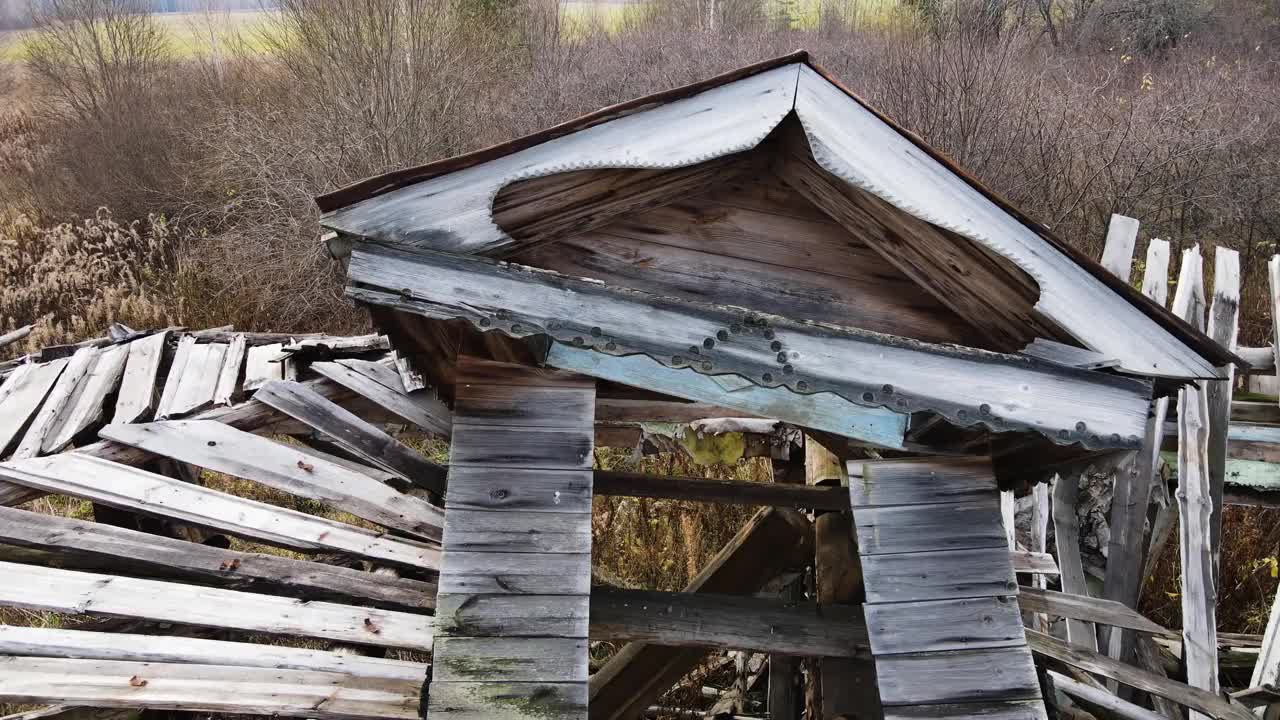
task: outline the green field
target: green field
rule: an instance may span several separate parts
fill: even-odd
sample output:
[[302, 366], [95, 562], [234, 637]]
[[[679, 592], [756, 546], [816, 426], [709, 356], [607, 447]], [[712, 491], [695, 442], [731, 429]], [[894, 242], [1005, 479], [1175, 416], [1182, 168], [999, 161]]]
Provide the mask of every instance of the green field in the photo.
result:
[[[156, 18], [169, 37], [171, 49], [176, 56], [184, 58], [206, 56], [216, 52], [226, 52], [233, 48], [260, 50], [263, 45], [263, 33], [270, 31], [272, 14], [264, 11], [241, 11], [237, 12], [179, 13], [156, 14]], [[24, 55], [24, 40], [31, 31], [13, 31], [0, 34], [0, 61], [19, 61]]]

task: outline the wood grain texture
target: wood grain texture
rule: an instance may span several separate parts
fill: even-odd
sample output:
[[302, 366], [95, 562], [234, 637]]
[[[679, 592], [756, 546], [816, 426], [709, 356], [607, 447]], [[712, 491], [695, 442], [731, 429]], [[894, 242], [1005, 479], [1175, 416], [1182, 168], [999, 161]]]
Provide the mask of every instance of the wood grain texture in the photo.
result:
[[591, 553], [591, 513], [515, 513], [501, 510], [472, 511], [453, 508], [445, 517], [444, 544], [451, 551], [469, 551], [527, 553]]
[[475, 594], [585, 595], [590, 591], [590, 554], [543, 554], [446, 551], [446, 561], [449, 571], [441, 576], [440, 593]]
[[1109, 272], [1127, 283], [1131, 273], [1132, 263], [1140, 222], [1134, 218], [1112, 213], [1109, 223], [1101, 261], [1102, 266]]
[[[1057, 476], [1053, 490], [1052, 516], [1058, 563], [1061, 575], [1061, 586], [1065, 593], [1088, 597], [1089, 588], [1085, 577], [1080, 549], [1079, 522], [1077, 515], [1077, 500], [1079, 492], [1079, 474], [1071, 472]], [[1097, 635], [1093, 623], [1076, 618], [1067, 618], [1067, 637], [1071, 643], [1093, 651], [1097, 651]]]
[[107, 426], [100, 433], [102, 438], [141, 448], [154, 454], [222, 473], [255, 481], [297, 496], [320, 501], [364, 519], [433, 540], [439, 540], [444, 522], [444, 511], [421, 499], [397, 491], [385, 484], [348, 468], [286, 445], [212, 421], [195, 420]]
[[510, 385], [486, 385], [468, 382], [465, 390], [458, 392], [455, 404], [455, 411], [458, 421], [474, 425], [582, 429], [583, 422], [593, 419], [594, 409], [588, 405], [594, 402], [594, 388], [548, 387], [522, 387]]
[[932, 653], [876, 656], [877, 678], [883, 704], [887, 706], [996, 701], [1040, 698], [1040, 689], [1030, 651], [1024, 646], [1016, 647]]
[[57, 452], [69, 446], [76, 437], [101, 420], [104, 414], [104, 404], [108, 396], [117, 392], [129, 353], [128, 346], [118, 345], [102, 349], [98, 354], [93, 367], [85, 376], [67, 403], [65, 412], [60, 414], [42, 446], [42, 453]]
[[431, 703], [430, 716], [435, 719], [458, 720], [549, 720], [587, 717], [587, 689], [583, 683], [560, 683], [446, 682], [432, 681], [430, 693]]
[[247, 351], [245, 373], [242, 389], [246, 393], [256, 390], [268, 381], [284, 379], [283, 364], [271, 360], [281, 353], [282, 342], [249, 347]]
[[303, 384], [286, 381], [269, 381], [258, 389], [254, 398], [332, 437], [347, 449], [374, 464], [395, 472], [415, 484], [438, 493], [444, 493], [444, 470], [421, 455], [349, 411], [321, 396]]
[[[1222, 539], [1222, 512], [1228, 450], [1231, 399], [1234, 387], [1235, 369], [1233, 364], [1224, 369], [1226, 377], [1221, 380], [1204, 382], [1201, 389], [1207, 396], [1207, 417], [1209, 434], [1207, 452], [1207, 470], [1209, 482], [1209, 499], [1211, 503], [1210, 526], [1210, 550], [1216, 588], [1218, 580]], [[1240, 268], [1238, 252], [1224, 247], [1214, 249], [1214, 285], [1209, 315], [1207, 334], [1225, 348], [1235, 352], [1238, 337], [1240, 294]]]
[[[314, 362], [309, 366], [318, 373], [346, 387], [428, 432], [448, 437], [451, 431], [451, 414], [448, 408], [430, 393], [422, 392], [412, 395], [386, 385], [346, 365], [335, 362]], [[394, 371], [384, 365], [368, 362], [366, 366], [390, 372], [394, 376]], [[398, 376], [395, 383], [400, 383]]]
[[163, 387], [154, 415], [155, 419], [163, 419], [169, 416], [175, 401], [187, 367], [190, 357], [196, 346], [196, 339], [192, 334], [180, 335], [164, 380]]
[[[1118, 602], [1081, 595], [1023, 586], [1019, 588], [1018, 603], [1023, 609], [1073, 619], [1108, 625], [1136, 630], [1140, 632], [1167, 637], [1176, 637], [1177, 633], [1162, 627], [1134, 610]], [[1086, 643], [1077, 643], [1073, 643], [1084, 647]]]
[[244, 366], [247, 349], [247, 342], [244, 334], [240, 333], [234, 336], [226, 348], [213, 395], [213, 402], [217, 405], [228, 405], [232, 403], [239, 391], [241, 374]]
[[943, 704], [908, 706], [892, 706], [885, 709], [885, 720], [1026, 720], [1045, 720], [1047, 716], [1043, 702], [1039, 700], [1015, 700], [1010, 701], [952, 704]]
[[425, 615], [287, 598], [167, 582], [0, 562], [0, 568], [11, 581], [0, 588], [0, 605], [63, 613], [115, 616], [274, 634], [301, 635], [357, 644], [432, 650], [431, 619]]
[[508, 510], [524, 512], [587, 513], [591, 512], [592, 486], [592, 471], [545, 470], [451, 465], [448, 470], [449, 488], [446, 500], [447, 510]]
[[1000, 524], [1000, 513], [993, 497], [983, 501], [977, 501], [891, 507], [859, 507], [856, 526], [859, 553], [864, 556], [881, 554], [1006, 547], [1004, 534]]
[[944, 651], [1025, 646], [1025, 642], [1019, 610], [1019, 602], [1009, 596], [953, 600], [905, 602], [866, 605], [864, 609], [872, 652], [877, 656], [904, 653], [926, 653]]
[[373, 717], [407, 720], [418, 719], [419, 682], [378, 678], [354, 678], [340, 673], [217, 666], [51, 658], [1, 657], [0, 662], [0, 697], [9, 702], [31, 703], [48, 702], [105, 707], [140, 708], [218, 713], [240, 713], [343, 720]]
[[867, 657], [867, 628], [860, 605], [819, 605], [762, 598], [700, 593], [672, 593], [655, 591], [594, 589], [591, 596], [590, 626], [592, 639], [611, 641], [638, 641], [667, 646], [684, 646], [744, 650], [798, 656]]
[[578, 682], [585, 683], [588, 673], [587, 640], [580, 638], [473, 637], [451, 636], [439, 638], [434, 655], [432, 682]]
[[0, 559], [13, 560], [11, 549], [38, 552], [56, 567], [179, 580], [235, 590], [346, 603], [368, 604], [380, 607], [419, 610], [434, 607], [436, 584], [337, 566], [257, 553], [247, 553], [148, 534], [104, 524], [48, 515], [0, 506]]
[[0, 389], [0, 433], [0, 457], [4, 456], [54, 386], [67, 364], [69, 359], [63, 358], [51, 362], [19, 366]]
[[169, 334], [167, 330], [128, 343], [129, 355], [121, 382], [114, 413], [111, 423], [133, 423], [148, 418], [148, 414], [156, 407], [160, 368]]
[[52, 433], [56, 430], [60, 418], [67, 412], [77, 390], [96, 362], [99, 351], [97, 347], [87, 346], [75, 351], [46, 396], [42, 405], [30, 423], [13, 455], [14, 458], [32, 458], [41, 454], [42, 448], [46, 441], [52, 440]]
[[388, 537], [365, 529], [246, 499], [79, 453], [65, 453], [54, 456], [0, 463], [0, 478], [46, 491], [70, 494], [114, 507], [181, 520], [196, 525], [220, 529], [234, 534], [304, 551], [336, 551], [417, 568], [439, 568], [440, 550], [424, 543]]
[[593, 433], [590, 429], [583, 429], [473, 425], [459, 417], [454, 425], [454, 438], [450, 448], [450, 465], [478, 465], [535, 469], [586, 470], [592, 465]]
[[484, 637], [551, 637], [588, 638], [589, 597], [585, 596], [542, 595], [441, 594], [436, 599], [435, 631], [437, 636]]
[[[186, 358], [177, 377], [177, 385], [163, 413], [157, 413], [157, 419], [173, 418], [186, 415], [212, 406], [223, 364], [229, 345], [224, 343], [193, 344], [188, 350]], [[174, 380], [174, 370], [178, 369], [176, 360], [174, 367], [170, 372], [166, 388], [168, 394], [168, 383]]]
[[849, 462], [848, 467], [852, 502], [855, 508], [900, 505], [950, 503], [968, 501], [981, 503], [993, 499], [996, 486], [989, 459], [976, 457], [966, 458], [948, 458], [942, 462], [930, 464], [916, 460], [888, 461], [869, 463]]
[[0, 655], [15, 655], [143, 662], [194, 664], [335, 672], [352, 676], [420, 681], [426, 676], [428, 665], [416, 662], [258, 643], [231, 642], [211, 639], [72, 630], [56, 628], [0, 625]]

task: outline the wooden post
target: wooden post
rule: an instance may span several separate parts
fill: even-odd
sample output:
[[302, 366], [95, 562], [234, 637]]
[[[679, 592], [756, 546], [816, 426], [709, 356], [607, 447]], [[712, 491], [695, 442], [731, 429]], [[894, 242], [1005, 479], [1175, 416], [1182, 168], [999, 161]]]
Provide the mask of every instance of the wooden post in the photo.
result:
[[[1227, 365], [1225, 379], [1203, 383], [1208, 397], [1208, 468], [1210, 495], [1212, 506], [1210, 521], [1210, 546], [1215, 587], [1219, 581], [1219, 565], [1221, 549], [1222, 514], [1230, 407], [1234, 384], [1234, 366]], [[1240, 292], [1240, 270], [1238, 252], [1219, 246], [1215, 251], [1214, 289], [1208, 329], [1209, 335], [1225, 348], [1234, 351], [1237, 345]]]
[[[799, 720], [801, 709], [801, 699], [799, 683], [800, 677], [800, 663], [798, 657], [785, 655], [774, 654], [769, 657], [769, 669], [767, 695], [767, 709], [771, 720]], [[803, 594], [798, 581], [789, 584], [783, 591], [784, 599], [797, 602], [802, 600]]]
[[1113, 213], [1110, 219], [1109, 226], [1101, 261], [1104, 268], [1127, 283], [1131, 273], [1132, 260], [1139, 228], [1139, 223], [1136, 219]]
[[[1084, 596], [1089, 595], [1079, 547], [1079, 524], [1076, 509], [1080, 475], [1074, 471], [1064, 476], [1059, 476], [1054, 484], [1052, 509], [1061, 585], [1064, 592]], [[1095, 625], [1085, 621], [1069, 619], [1067, 623], [1067, 635], [1069, 642], [1093, 651], [1097, 651], [1097, 639]]]
[[[587, 719], [588, 623], [590, 585], [590, 513], [595, 381], [570, 374], [459, 356], [455, 394], [456, 409], [451, 448], [450, 488], [491, 501], [484, 509], [447, 507], [432, 679], [428, 688], [430, 718]], [[522, 499], [517, 506], [503, 502], [514, 495]]]

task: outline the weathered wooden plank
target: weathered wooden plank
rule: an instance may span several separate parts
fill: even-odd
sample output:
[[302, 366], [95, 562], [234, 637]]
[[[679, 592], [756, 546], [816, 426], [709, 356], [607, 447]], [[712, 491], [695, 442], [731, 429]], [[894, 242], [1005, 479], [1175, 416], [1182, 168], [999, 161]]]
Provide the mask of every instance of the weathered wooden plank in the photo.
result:
[[46, 491], [70, 494], [114, 507], [173, 518], [201, 526], [217, 528], [238, 535], [296, 549], [336, 551], [419, 568], [439, 568], [440, 550], [424, 543], [388, 537], [365, 529], [246, 499], [79, 453], [65, 453], [53, 456], [0, 463], [0, 478]]
[[213, 404], [218, 405], [228, 405], [232, 403], [238, 393], [240, 377], [245, 361], [247, 347], [245, 335], [241, 333], [234, 336], [225, 351], [213, 395]]
[[426, 675], [428, 665], [417, 662], [266, 644], [234, 642], [198, 638], [68, 630], [58, 628], [0, 625], [0, 655], [73, 658], [155, 663], [197, 664], [331, 672], [363, 677], [421, 681]]
[[137, 720], [142, 712], [136, 708], [100, 708], [58, 705], [51, 705], [33, 710], [1, 716], [0, 720]]
[[257, 389], [267, 382], [273, 380], [284, 380], [283, 363], [272, 362], [272, 359], [280, 354], [283, 343], [273, 343], [264, 345], [256, 345], [248, 348], [246, 356], [245, 376], [242, 388], [246, 393]]
[[592, 378], [573, 372], [547, 367], [536, 367], [506, 363], [467, 355], [465, 362], [460, 363], [455, 372], [455, 384], [464, 386], [513, 385], [520, 387], [568, 387], [584, 389], [595, 387], [595, 382]]
[[1119, 717], [1128, 720], [1170, 720], [1163, 715], [1126, 701], [1101, 688], [1075, 680], [1060, 673], [1051, 670], [1047, 672], [1051, 678], [1055, 687], [1070, 696], [1084, 701], [1090, 705], [1104, 708]]
[[[830, 391], [865, 407], [892, 407], [895, 412], [936, 410], [962, 426], [982, 422], [1009, 429], [1034, 429], [1060, 441], [1080, 441], [1091, 447], [1136, 446], [1146, 414], [1147, 393], [1145, 383], [1040, 363], [1021, 357], [966, 352], [843, 328], [816, 327], [779, 317], [750, 316], [739, 309], [660, 298], [514, 265], [495, 265], [478, 258], [358, 248], [351, 257], [349, 294], [359, 300], [441, 319], [464, 318], [485, 329], [500, 330], [508, 335], [548, 334], [559, 343], [593, 348], [611, 355], [647, 354], [673, 367], [691, 367], [698, 373], [741, 374], [766, 387], [788, 387], [801, 393]], [[714, 402], [724, 405], [733, 393], [725, 393]], [[917, 381], [922, 375], [932, 379], [926, 388]]]
[[9, 447], [44, 400], [67, 365], [68, 360], [64, 358], [45, 363], [21, 365], [0, 389], [0, 401], [0, 458], [5, 455]]
[[[1217, 586], [1221, 547], [1222, 514], [1231, 401], [1234, 385], [1235, 367], [1230, 365], [1225, 368], [1225, 379], [1202, 383], [1201, 392], [1207, 394], [1207, 414], [1205, 420], [1208, 426], [1207, 469], [1211, 507], [1209, 521], [1210, 536], [1209, 541], [1215, 587]], [[1224, 247], [1216, 247], [1215, 253], [1214, 287], [1208, 322], [1208, 334], [1222, 346], [1232, 351], [1236, 349], [1238, 333], [1240, 293], [1240, 270], [1238, 252]]]
[[304, 337], [300, 340], [293, 339], [282, 347], [279, 354], [272, 358], [272, 362], [281, 362], [295, 355], [311, 355], [330, 356], [336, 354], [346, 354], [353, 355], [372, 352], [390, 350], [389, 338], [378, 333], [358, 336], [338, 336], [320, 335]]
[[551, 348], [547, 360], [548, 364], [606, 380], [659, 390], [665, 393], [695, 401], [714, 403], [733, 408], [751, 415], [769, 415], [801, 426], [827, 431], [884, 447], [901, 448], [907, 415], [879, 408], [865, 408], [848, 402], [833, 393], [819, 393], [805, 396], [806, 403], [796, 403], [794, 394], [784, 388], [762, 387], [732, 375], [707, 377], [689, 369], [670, 368], [644, 355], [616, 357], [557, 343]]
[[363, 474], [289, 446], [212, 421], [191, 420], [129, 425], [111, 425], [102, 429], [100, 437], [143, 449], [151, 453], [219, 472], [256, 481], [298, 496], [323, 502], [370, 521], [438, 541], [444, 522], [444, 511], [423, 500], [400, 492]]
[[[757, 513], [685, 588], [685, 592], [731, 593], [749, 593], [757, 590], [787, 566], [812, 563], [814, 545], [811, 524], [800, 512], [770, 507]], [[590, 680], [592, 713], [606, 720], [631, 717], [647, 708], [675, 682], [698, 664], [705, 655], [705, 650], [663, 647], [641, 643], [631, 643], [608, 661]]]
[[884, 720], [1043, 720], [1047, 717], [1043, 702], [1039, 700], [1013, 700], [1008, 701], [973, 703], [917, 705], [913, 706], [894, 706], [885, 708]]
[[1100, 369], [1118, 366], [1119, 361], [1096, 352], [1040, 338], [1036, 338], [1019, 352], [1023, 354], [1053, 363], [1081, 369]]
[[1254, 667], [1250, 683], [1250, 687], [1269, 686], [1275, 686], [1280, 683], [1280, 592], [1276, 593], [1273, 601], [1268, 623], [1266, 627], [1257, 661]]
[[[157, 419], [171, 418], [189, 414], [206, 408], [212, 405], [224, 359], [229, 345], [222, 343], [195, 344], [188, 350], [186, 362], [178, 379], [178, 384], [170, 403], [163, 414], [157, 414]], [[171, 369], [170, 380], [174, 377]]]
[[214, 666], [52, 658], [4, 657], [0, 659], [0, 697], [9, 702], [52, 702], [81, 705], [220, 713], [241, 713], [341, 720], [375, 717], [409, 720], [417, 719], [420, 682], [374, 678], [355, 678], [337, 673]]
[[578, 513], [591, 511], [592, 485], [592, 471], [539, 470], [519, 468], [472, 467], [452, 465], [449, 469], [449, 489], [446, 501], [447, 510], [491, 510], [506, 509], [524, 512], [555, 512]]
[[72, 400], [77, 389], [95, 364], [99, 350], [91, 345], [76, 350], [69, 360], [46, 397], [39, 411], [29, 425], [13, 456], [17, 458], [27, 458], [36, 457], [47, 440], [51, 440], [60, 419], [68, 410], [68, 405]]
[[638, 641], [667, 646], [711, 647], [800, 656], [865, 657], [868, 648], [867, 623], [863, 618], [863, 607], [856, 605], [818, 605], [762, 598], [700, 593], [674, 593], [654, 591], [597, 589], [592, 591], [590, 609], [590, 634], [593, 639]]
[[681, 477], [671, 477], [616, 471], [596, 470], [594, 474], [594, 489], [596, 495], [675, 499], [730, 504], [754, 505], [843, 511], [851, 508], [848, 489], [838, 486], [821, 486]]
[[155, 411], [154, 418], [161, 419], [169, 416], [183, 379], [191, 355], [196, 345], [196, 338], [188, 333], [180, 336], [167, 372], [160, 399]]
[[1018, 603], [1023, 609], [1068, 618], [1126, 628], [1145, 633], [1176, 638], [1178, 634], [1155, 623], [1136, 611], [1118, 602], [1081, 595], [1022, 586], [1019, 590]]
[[[1217, 596], [1214, 574], [1211, 528], [1212, 498], [1207, 456], [1209, 439], [1208, 416], [1208, 398], [1202, 390], [1190, 387], [1180, 391], [1178, 405], [1179, 430], [1178, 475], [1179, 534], [1182, 577], [1181, 603], [1182, 607], [1184, 652], [1189, 685], [1215, 693], [1219, 690], [1215, 611]], [[1192, 711], [1190, 720], [1195, 720], [1202, 715]]]
[[441, 594], [436, 599], [435, 633], [437, 637], [453, 636], [474, 637], [559, 637], [588, 638], [589, 597], [585, 596], [542, 595]]
[[855, 461], [848, 464], [852, 502], [856, 508], [900, 505], [969, 502], [981, 503], [992, 499], [997, 487], [988, 458], [975, 457], [965, 458], [948, 457], [944, 462], [923, 464], [917, 459], [897, 461], [882, 461], [871, 464]]
[[1102, 266], [1109, 272], [1127, 283], [1131, 273], [1132, 263], [1139, 227], [1139, 220], [1113, 213], [1110, 219], [1101, 262]]
[[1011, 596], [934, 601], [899, 602], [866, 605], [864, 609], [871, 649], [878, 659], [884, 655], [903, 653], [924, 653], [944, 651], [1024, 646], [1025, 642], [1019, 610], [1019, 603]]
[[2, 348], [19, 341], [30, 335], [34, 327], [31, 323], [11, 331], [0, 334], [0, 348]]
[[434, 719], [457, 720], [556, 720], [587, 717], [587, 689], [583, 683], [563, 683], [443, 682], [433, 680], [430, 687], [431, 706], [430, 715]]
[[41, 447], [44, 454], [60, 451], [69, 446], [74, 438], [102, 418], [107, 396], [115, 392], [119, 384], [129, 352], [126, 344], [102, 349], [98, 354], [92, 370], [87, 373], [68, 402], [65, 414], [60, 414]]
[[987, 500], [892, 507], [859, 507], [855, 519], [859, 554], [863, 556], [894, 553], [925, 552], [981, 548], [1006, 548], [1005, 537], [1000, 524], [1000, 512], [993, 496]]
[[257, 553], [238, 552], [107, 525], [0, 506], [0, 559], [11, 560], [25, 552], [37, 552], [58, 567], [174, 579], [232, 589], [319, 600], [418, 610], [435, 606], [436, 584], [348, 568]]
[[234, 629], [273, 634], [299, 635], [360, 644], [432, 650], [431, 619], [425, 615], [265, 595], [175, 583], [0, 562], [0, 567], [8, 580], [0, 590], [0, 605], [72, 614], [88, 614], [141, 618], [165, 622]]
[[159, 373], [169, 332], [162, 331], [128, 343], [129, 353], [116, 402], [115, 411], [111, 421], [115, 423], [132, 423], [143, 419], [156, 407]]
[[877, 679], [883, 704], [887, 706], [943, 703], [984, 702], [1040, 698], [1040, 690], [1030, 652], [1025, 646], [918, 654], [876, 656]]
[[447, 551], [449, 572], [441, 576], [439, 593], [460, 594], [559, 594], [563, 595], [588, 594], [590, 587], [590, 554], [541, 554]]
[[1270, 293], [1268, 306], [1271, 311], [1273, 332], [1272, 357], [1274, 367], [1280, 368], [1280, 254], [1272, 256], [1267, 265], [1268, 273], [1268, 285]]
[[[1080, 474], [1069, 472], [1056, 478], [1053, 490], [1052, 514], [1061, 585], [1064, 591], [1079, 596], [1088, 596], [1089, 588], [1085, 578], [1079, 544], [1079, 523], [1076, 511]], [[1070, 642], [1091, 650], [1097, 650], [1097, 634], [1092, 623], [1075, 618], [1067, 618], [1067, 636]], [[1026, 605], [1020, 598], [1020, 604]]]
[[1016, 573], [1056, 575], [1060, 573], [1052, 554], [1020, 550], [1016, 550], [1009, 553], [1010, 562]]
[[562, 513], [558, 512], [524, 513], [501, 511], [472, 511], [453, 508], [445, 517], [444, 542], [449, 551], [472, 551], [530, 553], [591, 553], [591, 519], [589, 513]]
[[460, 393], [455, 403], [455, 411], [458, 421], [477, 425], [562, 428], [580, 428], [584, 420], [593, 418], [594, 408], [587, 405], [594, 400], [594, 390], [585, 388], [547, 387], [522, 387], [510, 385], [483, 385], [472, 383], [465, 393]]
[[400, 378], [402, 388], [407, 392], [413, 392], [428, 389], [428, 384], [424, 375], [415, 365], [414, 361], [407, 355], [400, 351], [393, 348], [392, 355], [396, 372]]
[[[334, 362], [313, 362], [310, 367], [317, 372], [346, 387], [408, 421], [417, 425], [425, 431], [448, 437], [451, 431], [451, 414], [448, 408], [431, 394], [422, 392], [412, 395], [393, 389], [346, 365]], [[394, 376], [394, 372], [382, 364], [366, 363], [371, 367], [386, 369]]]
[[[353, 358], [342, 358], [334, 361], [339, 365], [365, 376], [398, 394], [409, 394], [413, 392], [405, 389], [403, 378], [394, 366], [388, 364], [384, 361], [379, 362]], [[395, 357], [394, 350], [392, 354]]]
[[587, 640], [579, 638], [452, 637], [439, 637], [435, 653], [432, 682], [586, 682], [588, 675]]
[[1184, 706], [1221, 720], [1249, 720], [1254, 716], [1242, 705], [1231, 702], [1221, 695], [1196, 688], [1147, 672], [1097, 653], [1073, 646], [1050, 636], [1033, 631], [1026, 630], [1028, 645], [1035, 654], [1057, 660], [1098, 675], [1115, 680], [1124, 685], [1172, 700]]
[[450, 448], [450, 465], [491, 465], [538, 469], [586, 470], [592, 466], [592, 432], [575, 429], [555, 428], [495, 426], [464, 424], [460, 417], [454, 426], [455, 436]]
[[338, 405], [322, 397], [303, 384], [286, 381], [269, 381], [258, 389], [254, 398], [332, 437], [346, 448], [376, 465], [397, 473], [414, 483], [440, 493], [444, 490], [444, 470], [410, 448]]

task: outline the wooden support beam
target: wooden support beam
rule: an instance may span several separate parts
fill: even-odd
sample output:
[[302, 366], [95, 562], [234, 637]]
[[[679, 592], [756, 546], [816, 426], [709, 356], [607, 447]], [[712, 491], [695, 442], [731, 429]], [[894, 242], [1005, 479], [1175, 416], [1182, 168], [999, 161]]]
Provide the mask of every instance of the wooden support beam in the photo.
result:
[[272, 634], [298, 635], [359, 644], [431, 651], [433, 643], [431, 618], [417, 614], [271, 596], [183, 584], [0, 562], [0, 569], [8, 580], [0, 589], [0, 605], [77, 615], [88, 614], [133, 618]]
[[[1019, 588], [1018, 603], [1024, 609], [1090, 623], [1095, 623], [1131, 629], [1139, 632], [1166, 637], [1179, 637], [1178, 633], [1160, 626], [1139, 613], [1117, 602], [1081, 595], [1023, 586]], [[1085, 643], [1072, 642], [1083, 647]]]
[[152, 663], [169, 663], [248, 667], [342, 673], [354, 677], [379, 678], [422, 682], [430, 668], [426, 663], [258, 643], [234, 642], [199, 638], [72, 630], [58, 628], [0, 625], [0, 655], [111, 660]]
[[[727, 594], [753, 593], [785, 568], [810, 562], [813, 552], [812, 525], [804, 516], [792, 510], [768, 508], [757, 513], [686, 588], [684, 592], [701, 592]], [[706, 650], [663, 647], [636, 642], [626, 646], [590, 678], [590, 705], [593, 720], [616, 720], [633, 717], [647, 708], [672, 685], [702, 660]]]
[[[1222, 513], [1229, 427], [1235, 372], [1235, 367], [1230, 365], [1225, 368], [1226, 379], [1202, 382], [1201, 392], [1207, 394], [1207, 415], [1205, 419], [1208, 431], [1207, 466], [1211, 512], [1209, 520], [1211, 554], [1214, 586], [1218, 584], [1221, 547]], [[1240, 270], [1238, 252], [1224, 247], [1216, 247], [1215, 254], [1214, 290], [1209, 316], [1208, 334], [1222, 346], [1234, 352], [1237, 346], [1240, 294]]]
[[[358, 364], [348, 361], [332, 362], [315, 362], [310, 365], [311, 369], [379, 405], [425, 431], [445, 437], [449, 437], [452, 420], [452, 412], [430, 392], [419, 392], [411, 395], [404, 390], [402, 382], [394, 370], [384, 365], [362, 361]], [[382, 369], [382, 382], [360, 371], [365, 367]]]
[[1126, 701], [1099, 687], [1081, 682], [1052, 670], [1047, 673], [1052, 679], [1055, 687], [1070, 696], [1091, 705], [1103, 708], [1120, 718], [1127, 720], [1170, 720], [1163, 715]]
[[0, 701], [24, 703], [55, 703], [93, 706], [219, 713], [230, 713], [345, 720], [378, 717], [394, 720], [417, 720], [421, 681], [356, 678], [338, 673], [236, 667], [54, 658], [0, 657]]
[[233, 534], [304, 551], [334, 551], [415, 568], [439, 568], [440, 549], [427, 543], [387, 536], [370, 530], [190, 484], [165, 476], [78, 453], [63, 453], [57, 455], [0, 463], [0, 478], [49, 492], [65, 493], [115, 507], [179, 520], [186, 523], [223, 530]]
[[229, 589], [301, 598], [414, 610], [435, 608], [436, 583], [397, 578], [348, 568], [257, 553], [247, 553], [158, 536], [102, 524], [0, 506], [0, 560], [40, 563], [64, 568], [171, 579]]
[[[1054, 484], [1052, 512], [1061, 586], [1065, 592], [1078, 596], [1089, 596], [1089, 588], [1085, 577], [1079, 545], [1079, 523], [1076, 509], [1079, 490], [1079, 473], [1069, 472], [1058, 477]], [[1097, 635], [1093, 623], [1070, 618], [1067, 623], [1067, 637], [1072, 644], [1097, 651]], [[1019, 602], [1023, 607], [1027, 606], [1025, 602]], [[1120, 608], [1125, 605], [1116, 603]]]

